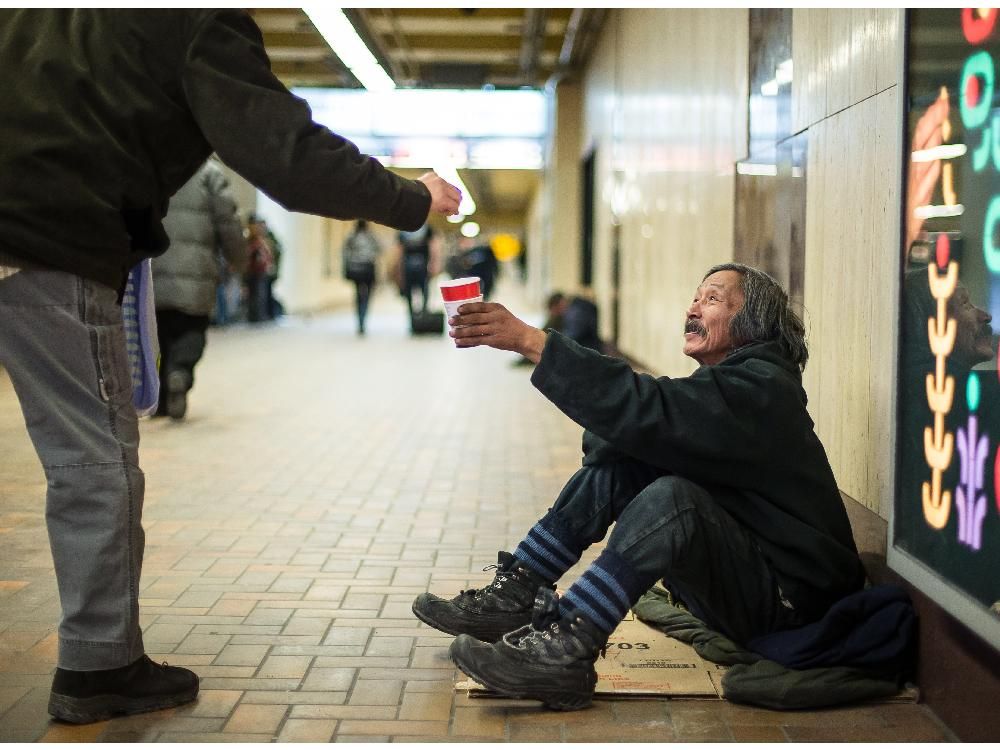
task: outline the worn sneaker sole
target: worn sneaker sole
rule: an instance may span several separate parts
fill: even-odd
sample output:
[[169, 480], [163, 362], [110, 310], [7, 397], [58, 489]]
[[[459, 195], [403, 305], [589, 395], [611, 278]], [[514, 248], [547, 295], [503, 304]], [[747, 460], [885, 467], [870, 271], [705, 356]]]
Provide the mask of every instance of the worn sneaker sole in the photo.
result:
[[593, 691], [587, 694], [573, 693], [558, 689], [548, 689], [541, 685], [516, 685], [506, 683], [495, 675], [485, 675], [465, 647], [467, 643], [465, 638], [460, 637], [451, 645], [450, 654], [455, 664], [472, 679], [498, 694], [513, 698], [540, 700], [546, 708], [564, 711], [580, 710], [592, 706]]
[[200, 686], [195, 685], [189, 689], [178, 693], [137, 698], [117, 695], [99, 695], [88, 698], [81, 698], [51, 693], [48, 706], [48, 713], [56, 719], [73, 724], [87, 724], [109, 719], [117, 715], [129, 715], [154, 711], [181, 705], [196, 700]]
[[530, 621], [530, 612], [526, 614], [522, 621], [516, 623], [494, 624], [481, 621], [487, 617], [482, 615], [474, 625], [469, 624], [464, 628], [458, 625], [450, 625], [438, 620], [431, 614], [423, 609], [431, 602], [424, 597], [428, 595], [421, 595], [414, 600], [411, 610], [419, 620], [444, 633], [457, 636], [465, 634], [488, 643], [493, 643], [499, 640], [507, 633], [517, 629]]

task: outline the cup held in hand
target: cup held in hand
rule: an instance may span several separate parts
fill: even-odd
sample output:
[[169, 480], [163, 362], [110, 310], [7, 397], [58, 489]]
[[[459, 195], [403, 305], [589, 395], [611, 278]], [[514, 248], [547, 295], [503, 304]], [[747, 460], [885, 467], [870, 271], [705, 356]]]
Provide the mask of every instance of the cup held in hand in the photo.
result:
[[448, 319], [458, 314], [458, 309], [463, 304], [483, 301], [479, 277], [465, 277], [439, 283]]

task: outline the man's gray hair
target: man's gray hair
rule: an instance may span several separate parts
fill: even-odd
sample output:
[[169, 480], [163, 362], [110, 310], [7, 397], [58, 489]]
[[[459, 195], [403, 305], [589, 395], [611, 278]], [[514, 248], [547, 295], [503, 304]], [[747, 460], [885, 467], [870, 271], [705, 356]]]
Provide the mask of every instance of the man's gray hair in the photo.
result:
[[802, 371], [808, 359], [808, 350], [805, 341], [805, 330], [801, 319], [790, 306], [787, 294], [773, 277], [758, 269], [737, 263], [724, 263], [712, 267], [702, 279], [721, 271], [734, 271], [740, 274], [744, 303], [742, 309], [731, 319], [730, 334], [738, 346], [759, 342], [774, 341], [780, 345], [786, 357]]

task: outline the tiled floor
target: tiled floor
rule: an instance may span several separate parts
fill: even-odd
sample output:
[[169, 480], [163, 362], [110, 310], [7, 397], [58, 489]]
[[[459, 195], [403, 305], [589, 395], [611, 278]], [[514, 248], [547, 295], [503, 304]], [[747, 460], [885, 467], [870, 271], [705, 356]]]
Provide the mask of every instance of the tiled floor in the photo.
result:
[[488, 350], [456, 351], [446, 338], [411, 339], [405, 334], [401, 302], [383, 289], [366, 339], [357, 339], [347, 312], [252, 328], [213, 329], [184, 424], [150, 420], [143, 424], [142, 462], [147, 476], [147, 545], [141, 604], [147, 649], [156, 658], [191, 667], [202, 676], [200, 699], [187, 707], [80, 727], [50, 723], [45, 707], [56, 654], [55, 629], [59, 611], [43, 519], [44, 482], [6, 376], [0, 379], [0, 741], [633, 741], [943, 740], [948, 734], [920, 705], [883, 705], [814, 712], [772, 712], [718, 702], [597, 702], [589, 711], [552, 713], [530, 702], [471, 700], [452, 691], [456, 673], [446, 654], [451, 640], [415, 620], [409, 602], [427, 588], [446, 595], [490, 578], [480, 568], [494, 561], [497, 549], [512, 549], [578, 465], [580, 431], [529, 386], [530, 369], [511, 367], [514, 355]]

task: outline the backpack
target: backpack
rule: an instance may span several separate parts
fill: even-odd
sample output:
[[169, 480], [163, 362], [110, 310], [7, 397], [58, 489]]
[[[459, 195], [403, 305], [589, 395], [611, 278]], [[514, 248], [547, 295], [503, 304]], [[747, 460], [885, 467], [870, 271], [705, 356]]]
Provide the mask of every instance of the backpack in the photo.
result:
[[350, 280], [364, 280], [374, 276], [375, 262], [380, 248], [375, 238], [368, 231], [354, 233], [348, 238], [343, 249], [344, 277]]

